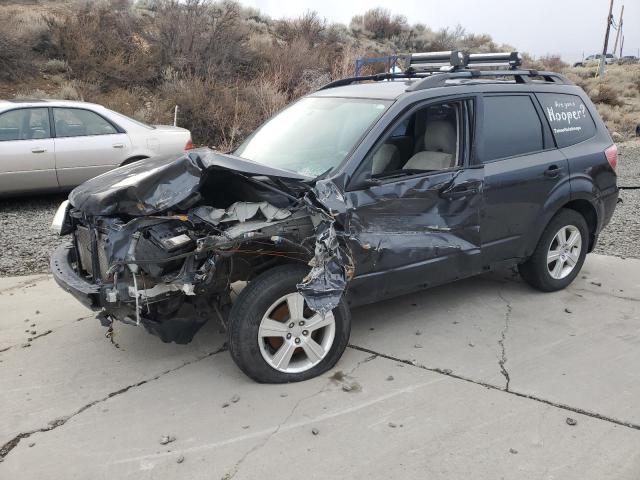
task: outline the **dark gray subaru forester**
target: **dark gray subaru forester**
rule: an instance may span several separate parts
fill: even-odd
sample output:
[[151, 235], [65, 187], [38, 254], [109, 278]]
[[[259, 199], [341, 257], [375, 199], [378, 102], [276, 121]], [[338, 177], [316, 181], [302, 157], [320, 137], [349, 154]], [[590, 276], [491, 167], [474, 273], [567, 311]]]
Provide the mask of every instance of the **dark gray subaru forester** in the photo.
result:
[[[228, 330], [228, 346], [233, 359], [246, 374], [260, 382], [293, 382], [317, 376], [337, 363], [349, 340], [351, 307], [464, 278], [504, 266], [517, 265], [522, 277], [535, 288], [549, 293], [572, 283], [615, 209], [618, 193], [616, 175], [617, 149], [585, 92], [557, 73], [519, 70], [519, 55], [446, 53], [409, 55], [405, 72], [338, 80], [297, 101], [261, 126], [231, 155], [200, 148], [178, 157], [162, 157], [128, 165], [94, 178], [73, 190], [54, 218], [53, 227], [71, 241], [53, 253], [50, 266], [59, 285], [97, 313], [103, 325], [110, 327], [115, 320], [142, 326], [166, 342], [188, 343], [207, 320], [219, 319]], [[246, 286], [232, 303], [231, 284], [246, 281]]]

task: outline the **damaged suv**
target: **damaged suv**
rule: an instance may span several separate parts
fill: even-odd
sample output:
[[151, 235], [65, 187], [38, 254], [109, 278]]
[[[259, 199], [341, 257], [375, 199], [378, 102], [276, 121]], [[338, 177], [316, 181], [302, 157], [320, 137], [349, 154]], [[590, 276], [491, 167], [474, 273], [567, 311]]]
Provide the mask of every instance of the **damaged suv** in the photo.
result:
[[[71, 241], [53, 252], [51, 266], [54, 277], [63, 288], [95, 311], [105, 327], [117, 321], [140, 325], [166, 342], [188, 343], [206, 322], [218, 318], [228, 330], [228, 346], [235, 363], [250, 377], [261, 382], [291, 382], [311, 378], [333, 367], [347, 346], [350, 330], [350, 307], [449, 282], [500, 267], [517, 265], [523, 278], [538, 290], [554, 291], [565, 287], [574, 280], [617, 204], [616, 147], [586, 94], [559, 74], [518, 69], [518, 54], [469, 55], [453, 52], [442, 54], [413, 54], [405, 72], [338, 80], [303, 98], [270, 119], [230, 155], [200, 148], [178, 157], [158, 157], [110, 171], [77, 187], [56, 213], [52, 226]], [[232, 283], [247, 282], [232, 301]]]

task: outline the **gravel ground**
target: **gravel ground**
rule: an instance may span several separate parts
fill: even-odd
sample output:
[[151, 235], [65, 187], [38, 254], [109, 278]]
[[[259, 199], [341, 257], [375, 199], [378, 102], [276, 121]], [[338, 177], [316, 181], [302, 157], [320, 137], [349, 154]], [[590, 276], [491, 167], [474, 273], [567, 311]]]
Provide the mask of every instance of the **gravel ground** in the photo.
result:
[[[49, 253], [64, 240], [49, 231], [49, 225], [58, 206], [66, 197], [65, 195], [54, 195], [4, 200], [0, 200], [0, 276], [24, 275], [49, 271], [48, 261]], [[640, 216], [637, 211], [640, 204], [640, 189], [636, 190], [621, 190], [620, 195], [624, 203], [618, 204], [612, 220], [600, 237], [596, 252], [615, 256], [640, 258]], [[619, 185], [623, 187], [640, 187], [640, 141], [623, 143], [619, 148]]]

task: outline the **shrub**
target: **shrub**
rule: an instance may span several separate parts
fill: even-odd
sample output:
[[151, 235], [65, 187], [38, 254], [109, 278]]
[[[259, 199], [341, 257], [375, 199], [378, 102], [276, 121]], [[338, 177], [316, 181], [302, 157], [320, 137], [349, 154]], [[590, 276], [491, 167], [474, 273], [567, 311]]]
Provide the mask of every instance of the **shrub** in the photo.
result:
[[83, 80], [97, 82], [104, 88], [120, 85], [144, 84], [153, 81], [157, 76], [156, 66], [148, 40], [145, 35], [146, 27], [145, 19], [132, 10], [126, 0], [103, 1], [84, 3], [74, 9], [47, 19], [53, 44], [76, 76]]
[[67, 63], [63, 60], [59, 59], [50, 59], [45, 62], [42, 66], [42, 71], [46, 73], [54, 74], [59, 73], [63, 73], [67, 71], [68, 67]]
[[389, 10], [382, 8], [375, 8], [367, 11], [362, 15], [354, 16], [351, 21], [350, 28], [357, 32], [361, 32], [370, 37], [376, 39], [390, 39], [400, 34], [404, 28], [408, 27], [406, 17], [399, 15], [392, 15]]
[[588, 92], [590, 97], [594, 103], [601, 103], [612, 106], [619, 106], [623, 105], [623, 103], [619, 96], [618, 91], [613, 88], [605, 82], [599, 82], [596, 87]]

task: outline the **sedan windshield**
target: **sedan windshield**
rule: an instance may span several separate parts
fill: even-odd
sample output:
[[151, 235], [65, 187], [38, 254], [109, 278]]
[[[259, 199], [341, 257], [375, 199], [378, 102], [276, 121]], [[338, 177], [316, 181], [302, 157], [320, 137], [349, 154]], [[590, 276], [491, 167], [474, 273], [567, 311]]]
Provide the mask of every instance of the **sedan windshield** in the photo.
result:
[[334, 98], [326, 97], [306, 97], [287, 108], [268, 121], [246, 140], [234, 153], [239, 156], [272, 167], [293, 171], [306, 176], [315, 177], [339, 165], [347, 156], [370, 126], [377, 120], [392, 102], [374, 99]]

